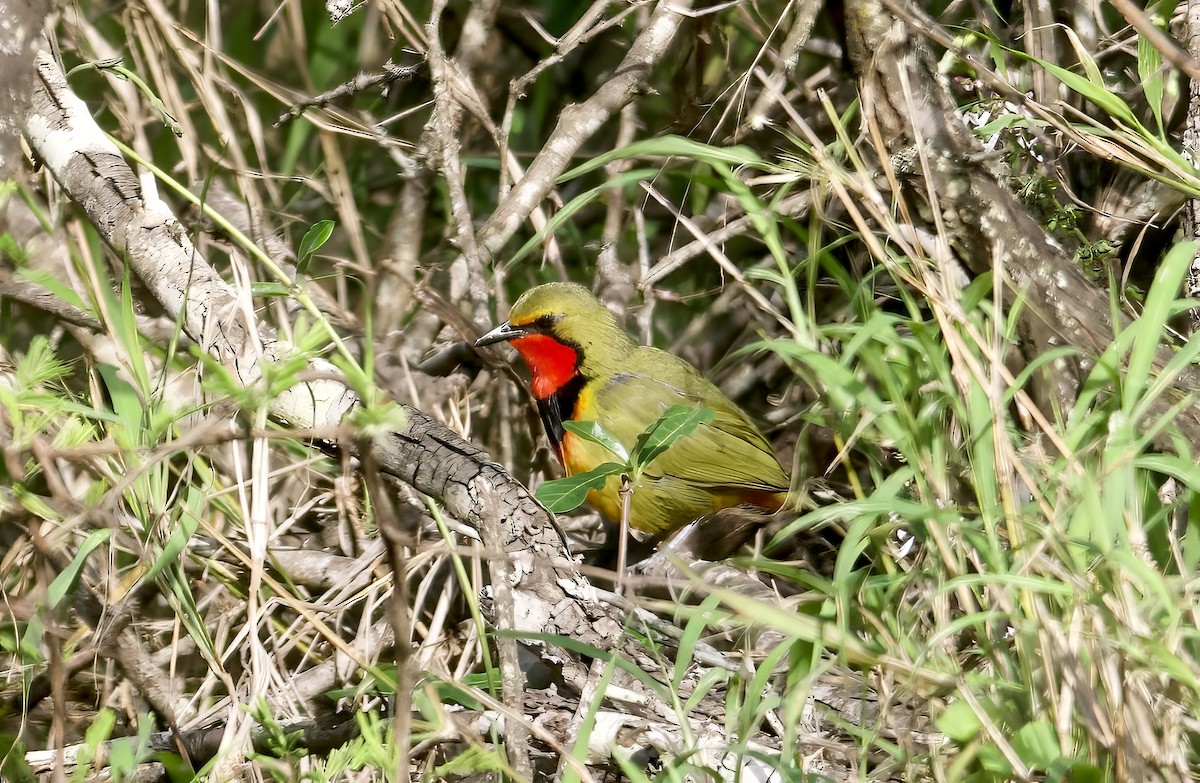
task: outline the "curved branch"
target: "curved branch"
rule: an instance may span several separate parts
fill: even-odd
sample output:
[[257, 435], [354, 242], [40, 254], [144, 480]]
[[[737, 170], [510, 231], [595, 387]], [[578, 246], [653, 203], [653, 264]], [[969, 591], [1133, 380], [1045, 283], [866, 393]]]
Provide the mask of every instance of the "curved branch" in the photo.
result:
[[567, 106], [561, 113], [556, 127], [521, 179], [516, 183], [479, 232], [478, 246], [495, 256], [512, 237], [529, 214], [549, 193], [558, 178], [568, 167], [585, 142], [637, 95], [645, 91], [650, 76], [656, 64], [661, 61], [678, 32], [686, 13], [692, 6], [691, 0], [661, 0], [643, 31], [635, 40], [612, 76], [584, 103]]

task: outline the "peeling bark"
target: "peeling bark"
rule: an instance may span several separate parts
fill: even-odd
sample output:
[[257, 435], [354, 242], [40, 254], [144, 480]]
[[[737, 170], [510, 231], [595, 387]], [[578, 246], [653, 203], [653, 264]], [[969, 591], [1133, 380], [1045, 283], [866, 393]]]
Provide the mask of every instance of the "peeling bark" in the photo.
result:
[[[1188, 82], [1189, 101], [1182, 142], [1183, 154], [1194, 166], [1200, 158], [1200, 79], [1190, 78]], [[1186, 7], [1187, 46], [1189, 54], [1194, 58], [1200, 57], [1200, 1], [1188, 0]], [[1200, 238], [1200, 199], [1189, 198], [1184, 201], [1182, 214], [1181, 231], [1184, 237], [1190, 239]], [[1190, 266], [1185, 291], [1186, 296], [1194, 298], [1200, 297], [1200, 256], [1196, 256]], [[1193, 309], [1190, 315], [1190, 327], [1193, 334], [1200, 330], [1200, 310]]]

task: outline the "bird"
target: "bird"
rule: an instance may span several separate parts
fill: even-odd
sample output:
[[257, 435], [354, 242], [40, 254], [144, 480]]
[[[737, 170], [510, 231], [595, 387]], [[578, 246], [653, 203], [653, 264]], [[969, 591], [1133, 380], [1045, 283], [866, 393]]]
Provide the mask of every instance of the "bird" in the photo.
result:
[[[746, 504], [773, 511], [785, 506], [790, 480], [768, 441], [745, 412], [688, 362], [670, 353], [634, 342], [613, 313], [581, 285], [554, 281], [528, 290], [513, 304], [508, 319], [476, 341], [476, 348], [506, 342], [520, 354], [531, 373], [531, 390], [547, 436], [568, 477], [615, 460], [608, 448], [565, 429], [564, 421], [596, 422], [631, 454], [639, 436], [674, 404], [713, 411], [711, 419], [677, 440], [644, 467], [629, 487], [628, 526], [636, 539], [655, 541], [699, 518], [722, 509]], [[622, 522], [622, 485], [630, 477], [613, 474], [601, 488], [589, 491], [587, 502], [611, 522]]]

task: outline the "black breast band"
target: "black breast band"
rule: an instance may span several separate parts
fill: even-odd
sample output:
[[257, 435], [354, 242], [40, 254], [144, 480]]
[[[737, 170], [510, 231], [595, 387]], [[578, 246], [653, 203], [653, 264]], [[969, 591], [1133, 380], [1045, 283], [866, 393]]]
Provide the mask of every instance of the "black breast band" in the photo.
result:
[[581, 391], [586, 382], [582, 375], [577, 374], [555, 392], [546, 398], [537, 400], [537, 407], [547, 435], [556, 452], [561, 457], [561, 444], [565, 434], [563, 421], [572, 417]]

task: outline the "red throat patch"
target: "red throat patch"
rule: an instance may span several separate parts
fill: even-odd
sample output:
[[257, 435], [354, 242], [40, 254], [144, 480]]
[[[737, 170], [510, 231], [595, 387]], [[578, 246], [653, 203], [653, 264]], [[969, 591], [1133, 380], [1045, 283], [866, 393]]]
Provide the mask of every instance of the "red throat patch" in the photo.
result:
[[578, 355], [575, 349], [546, 334], [533, 334], [511, 340], [510, 344], [519, 352], [530, 369], [532, 380], [532, 391], [536, 399], [546, 399], [552, 395], [577, 374]]

